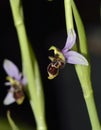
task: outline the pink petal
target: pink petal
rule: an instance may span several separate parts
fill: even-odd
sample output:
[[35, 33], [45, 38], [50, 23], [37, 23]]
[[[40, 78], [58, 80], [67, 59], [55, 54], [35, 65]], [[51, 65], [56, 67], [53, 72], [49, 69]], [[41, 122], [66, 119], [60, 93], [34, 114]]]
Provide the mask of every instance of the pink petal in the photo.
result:
[[88, 62], [85, 57], [78, 53], [74, 51], [68, 51], [66, 55], [65, 53], [66, 60], [67, 58], [67, 63], [74, 64], [87, 65], [88, 65]]
[[9, 60], [5, 59], [3, 65], [3, 67], [8, 75], [15, 78], [15, 79], [20, 80], [21, 76], [20, 77], [19, 71], [17, 67], [14, 63]]
[[66, 42], [65, 46], [62, 51], [65, 52], [72, 48], [75, 43], [76, 39], [76, 34], [74, 30], [72, 31], [71, 29], [68, 33], [67, 41]]
[[27, 85], [27, 79], [24, 75], [23, 78], [21, 81], [21, 82], [23, 86]]
[[11, 87], [5, 98], [3, 102], [4, 105], [9, 105], [15, 102], [15, 100], [13, 96], [13, 90], [15, 90]]

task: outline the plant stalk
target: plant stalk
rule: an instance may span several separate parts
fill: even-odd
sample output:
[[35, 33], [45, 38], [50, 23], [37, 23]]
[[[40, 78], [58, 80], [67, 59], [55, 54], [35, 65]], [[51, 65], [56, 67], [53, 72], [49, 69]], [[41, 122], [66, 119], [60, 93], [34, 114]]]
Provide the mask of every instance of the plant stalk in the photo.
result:
[[10, 0], [10, 3], [13, 16], [14, 22], [16, 29], [20, 45], [21, 52], [23, 65], [28, 82], [28, 88], [30, 99], [29, 98], [31, 106], [33, 113], [35, 116], [37, 128], [37, 130], [47, 130], [46, 121], [45, 123], [44, 106], [44, 99], [43, 95], [42, 86], [40, 82], [41, 82], [39, 78], [39, 70], [37, 62], [35, 56], [33, 57], [34, 65], [31, 58], [32, 56], [30, 50], [29, 43], [26, 32], [24, 23], [22, 7], [21, 2], [21, 0]]
[[[91, 123], [92, 129], [95, 130], [101, 130], [101, 129], [98, 116], [95, 103], [94, 99], [92, 86], [90, 76], [90, 63], [89, 66], [75, 65], [75, 68], [80, 82], [84, 97], [88, 112]], [[80, 53], [87, 57], [88, 59], [88, 52], [86, 39], [84, 27], [78, 12], [74, 2], [73, 0], [64, 0], [65, 7], [66, 23], [67, 33], [69, 29], [74, 29], [73, 24], [73, 16], [71, 15], [74, 15], [75, 20], [77, 28], [78, 34], [79, 34], [80, 46]], [[72, 10], [73, 8], [73, 12], [72, 14]], [[76, 49], [77, 51], [77, 46]]]

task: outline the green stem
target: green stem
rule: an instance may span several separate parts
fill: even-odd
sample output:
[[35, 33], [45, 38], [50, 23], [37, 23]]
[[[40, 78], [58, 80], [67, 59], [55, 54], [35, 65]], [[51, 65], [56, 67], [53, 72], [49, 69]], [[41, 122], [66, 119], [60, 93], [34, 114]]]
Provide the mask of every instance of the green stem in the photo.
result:
[[[75, 67], [79, 80], [80, 81], [83, 92], [84, 97], [86, 104], [89, 115], [90, 121], [91, 121], [92, 129], [95, 130], [101, 130], [100, 124], [97, 112], [95, 103], [93, 95], [93, 91], [90, 77], [90, 64], [89, 62], [89, 66], [83, 66], [75, 65]], [[73, 0], [71, 0], [72, 7], [73, 11], [74, 17], [76, 24], [79, 37], [80, 49], [81, 54], [85, 55], [85, 57], [89, 58], [88, 50], [87, 46], [87, 42], [86, 38], [85, 31], [81, 18], [75, 4]]]
[[85, 97], [85, 100], [88, 111], [90, 120], [91, 121], [92, 129], [95, 130], [101, 130], [101, 129], [98, 117], [95, 104], [93, 93], [90, 93], [89, 96]]
[[[90, 64], [89, 66], [85, 66], [75, 65], [76, 71], [80, 81], [84, 96], [84, 97], [88, 111], [91, 123], [93, 130], [101, 130], [99, 121], [96, 109], [96, 106], [94, 100], [92, 87], [90, 77]], [[64, 0], [65, 8], [66, 25], [67, 31], [74, 28], [73, 25], [73, 21], [72, 10], [73, 8], [73, 12], [76, 23], [77, 29], [79, 35], [80, 43], [80, 52], [87, 57], [88, 56], [88, 52], [87, 48], [86, 39], [85, 32], [83, 24], [81, 20], [78, 12], [74, 2], [73, 0]]]
[[12, 129], [13, 130], [20, 130], [16, 125], [14, 121], [12, 119], [10, 115], [10, 111], [7, 111], [7, 117], [10, 125]]
[[69, 29], [70, 30], [74, 28], [73, 23], [72, 9], [71, 6], [71, 0], [64, 0], [65, 12], [66, 25], [67, 31], [67, 33]]
[[28, 82], [28, 89], [30, 98], [30, 102], [32, 109], [33, 112], [35, 116], [37, 126], [37, 130], [47, 130], [46, 123], [45, 124], [44, 109], [44, 99], [43, 95], [42, 86], [40, 82], [41, 82], [39, 78], [39, 70], [35, 56], [33, 58], [33, 62], [31, 58], [32, 56], [30, 50], [29, 43], [26, 32], [24, 23], [23, 18], [23, 14], [22, 7], [20, 2], [22, 1], [20, 0], [10, 0], [10, 3], [12, 11], [14, 22], [16, 28], [19, 41], [20, 45], [21, 52], [22, 56], [23, 65]]

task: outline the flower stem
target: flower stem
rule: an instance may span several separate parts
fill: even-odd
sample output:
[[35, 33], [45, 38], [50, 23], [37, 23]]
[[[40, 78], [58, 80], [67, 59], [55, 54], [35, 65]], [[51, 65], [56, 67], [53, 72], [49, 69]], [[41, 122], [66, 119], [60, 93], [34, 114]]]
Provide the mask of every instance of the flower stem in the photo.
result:
[[67, 33], [68, 31], [69, 30], [70, 30], [74, 28], [73, 23], [72, 9], [71, 6], [71, 0], [64, 0], [65, 12], [65, 17], [66, 23]]
[[13, 16], [14, 22], [16, 29], [20, 45], [21, 52], [23, 65], [23, 68], [25, 72], [26, 78], [27, 76], [28, 84], [29, 98], [33, 113], [35, 116], [37, 126], [37, 130], [47, 130], [47, 128], [44, 115], [44, 98], [43, 94], [42, 85], [41, 83], [39, 70], [38, 65], [34, 54], [34, 52], [32, 57], [32, 54], [29, 43], [26, 32], [23, 17], [23, 13], [22, 9], [21, 0], [10, 0], [10, 3]]
[[101, 129], [98, 117], [95, 104], [93, 93], [90, 93], [89, 96], [86, 96], [85, 99], [86, 104], [88, 111], [91, 123], [92, 127], [93, 130], [101, 130]]
[[7, 111], [7, 115], [8, 121], [12, 129], [13, 130], [20, 130], [16, 125], [14, 121], [13, 120], [10, 115], [10, 111]]
[[[95, 130], [101, 130], [100, 124], [97, 112], [95, 103], [94, 99], [92, 86], [90, 76], [90, 64], [89, 62], [89, 66], [80, 66], [76, 65], [75, 67], [79, 78], [79, 82], [80, 81], [84, 96], [87, 108], [89, 114], [90, 122], [91, 120], [92, 129]], [[89, 56], [87, 46], [87, 42], [86, 38], [85, 31], [82, 20], [81, 19], [79, 13], [73, 0], [71, 0], [73, 12], [76, 24], [79, 37], [80, 45], [80, 52], [88, 58], [89, 58]]]
[[[90, 76], [90, 63], [89, 66], [87, 66], [75, 65], [75, 67], [79, 80], [80, 81], [83, 93], [87, 108], [92, 127], [93, 130], [101, 130], [101, 129], [98, 117], [95, 103], [94, 99], [92, 86]], [[67, 33], [69, 29], [73, 29], [73, 21], [72, 10], [73, 8], [73, 13], [75, 20], [77, 28], [78, 34], [79, 34], [80, 46], [80, 52], [88, 58], [89, 57], [88, 54], [87, 45], [87, 41], [86, 39], [84, 27], [78, 12], [74, 2], [73, 0], [64, 0], [65, 2], [65, 9], [66, 19], [66, 23]], [[76, 49], [77, 51], [77, 46]]]

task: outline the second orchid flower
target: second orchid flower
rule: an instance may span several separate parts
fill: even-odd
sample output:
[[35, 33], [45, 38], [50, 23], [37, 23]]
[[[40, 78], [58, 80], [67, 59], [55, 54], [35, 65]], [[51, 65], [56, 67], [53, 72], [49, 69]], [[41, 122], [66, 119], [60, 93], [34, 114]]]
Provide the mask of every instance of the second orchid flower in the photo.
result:
[[10, 86], [10, 89], [9, 89], [7, 94], [5, 98], [3, 103], [5, 104], [3, 105], [9, 105], [15, 102], [20, 105], [21, 104], [23, 103], [25, 97], [24, 92], [25, 86], [27, 85], [27, 81], [25, 76], [21, 73], [20, 73], [18, 68], [14, 63], [9, 60], [5, 59], [3, 65], [4, 70], [5, 70], [8, 75], [8, 76], [5, 78], [9, 81], [5, 83], [6, 86]]

